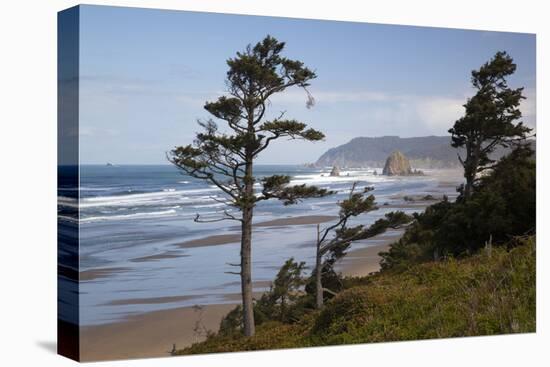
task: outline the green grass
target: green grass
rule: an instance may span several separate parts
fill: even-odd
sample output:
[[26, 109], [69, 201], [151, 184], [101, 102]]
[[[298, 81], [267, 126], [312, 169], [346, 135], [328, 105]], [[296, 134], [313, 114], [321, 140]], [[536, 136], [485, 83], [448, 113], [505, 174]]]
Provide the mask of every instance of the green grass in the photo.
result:
[[270, 322], [259, 325], [255, 337], [213, 335], [205, 341], [179, 351], [178, 354], [189, 354], [270, 349], [424, 339], [534, 332], [536, 328], [535, 311], [535, 236], [519, 240], [519, 245], [509, 250], [495, 247], [490, 258], [485, 252], [462, 260], [453, 260], [417, 265], [398, 273], [385, 272], [366, 278], [349, 281], [352, 286], [339, 294], [320, 311], [313, 311], [295, 324], [285, 324]]

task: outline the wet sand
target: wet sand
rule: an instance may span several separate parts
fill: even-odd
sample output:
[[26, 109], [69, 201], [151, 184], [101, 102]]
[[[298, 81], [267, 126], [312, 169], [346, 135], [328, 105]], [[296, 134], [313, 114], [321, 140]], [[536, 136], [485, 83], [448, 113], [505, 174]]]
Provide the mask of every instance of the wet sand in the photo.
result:
[[166, 259], [183, 257], [190, 256], [188, 255], [180, 254], [175, 252], [169, 251], [163, 253], [147, 256], [136, 258], [129, 260], [132, 262], [145, 262]]
[[[183, 295], [181, 296], [168, 296], [164, 297], [142, 298], [138, 298], [122, 299], [109, 302], [104, 304], [109, 306], [124, 305], [154, 304], [158, 304], [178, 302], [184, 301], [195, 300], [199, 300], [205, 296], [187, 295]], [[198, 305], [200, 302], [197, 302]]]
[[114, 274], [121, 272], [127, 271], [129, 268], [121, 267], [114, 267], [110, 268], [100, 268], [83, 271], [79, 273], [79, 277], [80, 281], [89, 281], [102, 278], [106, 278]]
[[[277, 227], [299, 225], [307, 225], [324, 223], [335, 219], [335, 216], [315, 215], [311, 216], [302, 216], [283, 218], [257, 223], [252, 226], [256, 227]], [[232, 234], [214, 235], [192, 240], [177, 244], [178, 247], [183, 248], [201, 247], [222, 245], [232, 243], [239, 243], [241, 239], [240, 233], [230, 233]], [[233, 229], [237, 230], [238, 226]]]
[[[171, 303], [185, 301], [193, 301], [197, 304], [201, 304], [201, 299], [205, 298], [208, 294], [208, 291], [203, 294], [197, 295], [181, 295], [157, 297], [137, 298], [120, 299], [103, 304], [108, 306], [125, 305], [139, 305]], [[254, 297], [259, 298], [263, 294], [263, 290], [270, 288], [272, 281], [253, 281], [252, 285], [254, 293]], [[225, 294], [223, 298], [229, 301], [239, 301], [242, 293], [231, 293], [229, 294]], [[233, 285], [240, 285], [240, 282], [227, 283]], [[225, 287], [221, 286], [214, 289], [222, 289]]]
[[198, 322], [200, 326], [210, 330], [217, 330], [221, 320], [230, 310], [234, 308], [236, 304], [225, 304], [223, 305], [211, 305], [202, 307], [202, 311], [194, 307], [187, 307], [151, 312], [130, 317], [127, 321], [102, 325], [82, 327], [80, 331], [81, 341], [80, 347], [81, 355], [81, 361], [90, 361], [156, 357], [169, 356], [174, 343], [178, 349], [204, 339], [204, 333], [198, 333], [194, 331]]
[[183, 248], [203, 247], [208, 246], [214, 246], [232, 243], [239, 243], [241, 238], [240, 234], [235, 233], [235, 234], [214, 235], [202, 238], [187, 241], [177, 245], [178, 247]]
[[302, 216], [283, 218], [262, 222], [253, 225], [256, 227], [269, 227], [282, 226], [303, 225], [307, 225], [324, 223], [333, 220], [337, 218], [336, 216], [316, 215], [311, 216]]

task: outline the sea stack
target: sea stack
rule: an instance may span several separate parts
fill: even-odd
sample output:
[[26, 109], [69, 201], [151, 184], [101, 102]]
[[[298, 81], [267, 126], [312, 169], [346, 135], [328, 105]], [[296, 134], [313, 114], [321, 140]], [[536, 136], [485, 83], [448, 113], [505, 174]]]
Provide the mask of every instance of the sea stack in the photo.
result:
[[399, 151], [393, 151], [387, 159], [383, 171], [384, 175], [392, 176], [399, 175], [409, 175], [413, 174], [410, 164], [409, 160], [405, 156], [404, 154]]
[[340, 170], [338, 166], [336, 165], [334, 165], [330, 173], [331, 178], [332, 177], [336, 177], [340, 176]]

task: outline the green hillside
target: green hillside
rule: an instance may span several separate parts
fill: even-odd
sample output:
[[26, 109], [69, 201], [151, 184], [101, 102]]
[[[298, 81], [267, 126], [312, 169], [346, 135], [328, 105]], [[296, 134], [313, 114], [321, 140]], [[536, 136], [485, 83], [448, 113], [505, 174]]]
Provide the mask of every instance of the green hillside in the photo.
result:
[[534, 332], [536, 327], [535, 265], [536, 261], [535, 236], [512, 239], [508, 245], [492, 249], [491, 253], [483, 251], [476, 255], [458, 260], [452, 259], [415, 265], [403, 271], [385, 271], [369, 277], [344, 279], [345, 290], [329, 301], [321, 311], [312, 311], [295, 323], [287, 324], [272, 321], [260, 324], [254, 337], [246, 338], [239, 335], [213, 335], [203, 342], [177, 352], [177, 354], [187, 354], [255, 350], [409, 340]]

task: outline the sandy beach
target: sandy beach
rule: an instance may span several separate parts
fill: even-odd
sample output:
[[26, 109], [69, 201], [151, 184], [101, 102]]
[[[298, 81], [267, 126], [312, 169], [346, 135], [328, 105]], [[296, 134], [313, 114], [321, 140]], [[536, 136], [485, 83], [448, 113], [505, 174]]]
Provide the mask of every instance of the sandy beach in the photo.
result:
[[222, 318], [236, 305], [234, 304], [204, 306], [200, 310], [193, 307], [185, 307], [174, 309], [151, 312], [131, 317], [126, 321], [103, 325], [82, 327], [80, 331], [81, 343], [81, 361], [91, 361], [169, 356], [174, 343], [178, 349], [204, 339], [203, 335], [194, 331], [198, 321], [202, 320], [199, 324], [209, 330], [216, 330]]
[[377, 240], [377, 245], [356, 249], [352, 249], [336, 266], [336, 270], [340, 272], [345, 276], [357, 276], [361, 277], [380, 270], [380, 262], [381, 258], [378, 254], [381, 252], [387, 251], [392, 243], [398, 240], [402, 235], [404, 231], [395, 231], [389, 235], [374, 237], [373, 240]]

